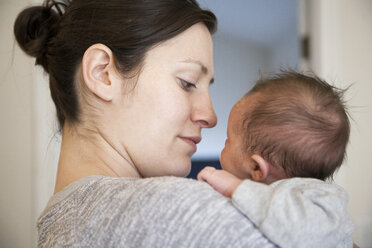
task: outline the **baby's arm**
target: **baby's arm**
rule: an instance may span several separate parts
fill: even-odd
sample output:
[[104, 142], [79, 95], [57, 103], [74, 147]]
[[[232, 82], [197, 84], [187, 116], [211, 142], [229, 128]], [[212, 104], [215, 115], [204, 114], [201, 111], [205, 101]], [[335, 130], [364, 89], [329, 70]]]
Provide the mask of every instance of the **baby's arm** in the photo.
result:
[[197, 175], [198, 180], [207, 182], [209, 184], [216, 190], [225, 196], [231, 198], [234, 192], [243, 180], [240, 179], [228, 172], [223, 170], [218, 170], [212, 167], [211, 167], [206, 166], [200, 173], [199, 171], [198, 177]]
[[281, 247], [299, 247], [305, 243], [314, 247], [352, 247], [352, 233], [353, 227], [351, 219], [346, 210], [347, 202], [347, 194], [343, 189], [336, 185], [327, 183], [319, 180], [306, 178], [296, 178], [281, 180], [269, 185], [248, 180], [243, 181], [236, 177], [225, 171], [207, 167], [198, 174], [198, 179], [207, 182], [219, 192], [225, 196], [232, 198], [232, 203], [236, 207], [257, 226], [260, 231], [272, 241]]

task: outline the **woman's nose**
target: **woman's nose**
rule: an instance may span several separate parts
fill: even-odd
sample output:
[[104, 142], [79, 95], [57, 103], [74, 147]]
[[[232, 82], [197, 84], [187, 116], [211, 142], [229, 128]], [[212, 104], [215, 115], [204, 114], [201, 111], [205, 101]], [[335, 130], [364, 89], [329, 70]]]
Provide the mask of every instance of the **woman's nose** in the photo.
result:
[[202, 97], [200, 96], [193, 101], [193, 109], [191, 118], [193, 122], [199, 124], [201, 128], [211, 128], [217, 125], [217, 117], [213, 107], [211, 99], [209, 93], [205, 93]]

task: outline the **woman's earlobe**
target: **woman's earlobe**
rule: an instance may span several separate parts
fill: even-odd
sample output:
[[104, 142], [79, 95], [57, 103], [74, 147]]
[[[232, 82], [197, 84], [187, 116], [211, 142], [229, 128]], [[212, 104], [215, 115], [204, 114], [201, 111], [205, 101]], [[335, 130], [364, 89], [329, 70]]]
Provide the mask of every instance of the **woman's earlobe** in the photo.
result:
[[114, 88], [110, 80], [110, 76], [109, 76], [113, 59], [112, 51], [106, 46], [102, 44], [94, 44], [88, 48], [84, 54], [82, 61], [82, 72], [83, 80], [88, 89], [96, 96], [102, 100], [107, 101], [111, 101], [114, 95]]

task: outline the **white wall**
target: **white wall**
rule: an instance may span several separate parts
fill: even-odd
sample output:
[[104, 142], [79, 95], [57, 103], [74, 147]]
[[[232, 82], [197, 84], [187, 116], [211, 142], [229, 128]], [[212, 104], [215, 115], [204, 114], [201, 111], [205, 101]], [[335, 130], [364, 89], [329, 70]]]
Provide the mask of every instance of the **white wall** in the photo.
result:
[[312, 46], [311, 61], [312, 68], [321, 76], [333, 82], [342, 87], [353, 84], [347, 95], [349, 102], [350, 112], [353, 119], [351, 123], [352, 127], [350, 144], [347, 151], [349, 157], [336, 177], [336, 182], [342, 185], [348, 192], [350, 197], [349, 210], [353, 218], [355, 225], [354, 241], [362, 248], [367, 247], [372, 247], [372, 167], [371, 163], [372, 143], [372, 69], [372, 0], [331, 0], [325, 1], [313, 0], [310, 7], [310, 30]]
[[32, 97], [32, 62], [28, 59], [16, 47], [13, 51], [14, 46], [13, 31], [13, 23], [16, 15], [24, 6], [26, 1], [18, 1], [15, 4], [10, 1], [0, 1], [0, 8], [0, 53], [1, 58], [0, 63], [0, 137], [0, 204], [0, 247], [29, 247], [32, 242], [32, 230], [35, 223], [32, 222], [32, 199], [33, 195], [32, 190], [32, 147], [33, 133], [32, 112], [33, 108]]
[[0, 138], [0, 247], [36, 247], [36, 220], [45, 206], [53, 191], [59, 149], [58, 135], [53, 136], [57, 131], [53, 104], [51, 100], [47, 80], [41, 69], [34, 66], [35, 60], [27, 56], [20, 50], [13, 37], [13, 26], [16, 16], [22, 9], [36, 1], [19, 0], [15, 1], [9, 0], [0, 0], [0, 53], [1, 58], [0, 63]]

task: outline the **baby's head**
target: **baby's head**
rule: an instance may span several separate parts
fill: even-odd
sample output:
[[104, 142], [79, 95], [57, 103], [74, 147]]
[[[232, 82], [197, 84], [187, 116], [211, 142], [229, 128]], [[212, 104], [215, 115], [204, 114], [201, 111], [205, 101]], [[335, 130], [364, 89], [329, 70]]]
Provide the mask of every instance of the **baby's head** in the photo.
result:
[[341, 165], [345, 156], [346, 147], [349, 139], [350, 127], [348, 116], [346, 112], [343, 100], [343, 91], [336, 88], [316, 77], [308, 76], [294, 72], [283, 72], [271, 78], [260, 79], [252, 89], [240, 100], [235, 104], [230, 113], [225, 147], [221, 154], [221, 164], [223, 168], [241, 179], [249, 178], [268, 184], [281, 179], [293, 177], [309, 177], [324, 180], [332, 177], [334, 173]]

